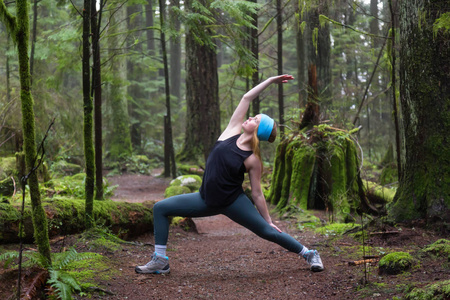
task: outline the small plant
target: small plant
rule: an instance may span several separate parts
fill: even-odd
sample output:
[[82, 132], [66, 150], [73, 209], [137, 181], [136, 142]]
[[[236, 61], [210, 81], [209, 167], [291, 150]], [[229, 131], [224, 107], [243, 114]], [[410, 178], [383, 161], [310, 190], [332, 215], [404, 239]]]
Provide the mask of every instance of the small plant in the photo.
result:
[[[62, 299], [60, 300], [72, 299], [72, 292], [81, 292], [80, 286], [75, 278], [65, 269], [70, 263], [86, 259], [94, 258], [96, 256], [92, 253], [78, 253], [75, 249], [71, 248], [69, 251], [53, 254], [52, 260], [53, 262], [52, 266], [48, 268], [49, 276], [47, 283], [50, 287], [49, 291], [50, 291], [49, 297], [55, 299]], [[36, 252], [23, 252], [22, 255], [26, 259], [22, 266], [28, 267], [37, 266], [44, 269], [45, 263], [45, 258]], [[11, 251], [0, 255], [0, 261], [5, 261], [4, 268], [8, 268], [13, 262], [19, 258], [19, 252], [15, 251]]]

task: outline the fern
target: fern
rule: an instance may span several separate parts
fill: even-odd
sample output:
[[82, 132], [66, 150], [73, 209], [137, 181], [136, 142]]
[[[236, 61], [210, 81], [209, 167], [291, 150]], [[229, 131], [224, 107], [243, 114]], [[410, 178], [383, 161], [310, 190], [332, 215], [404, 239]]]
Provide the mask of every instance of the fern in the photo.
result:
[[[37, 252], [22, 252], [22, 256], [23, 258], [27, 258], [28, 260], [23, 263], [23, 266], [27, 267], [36, 266], [43, 267], [44, 265], [43, 263], [44, 261]], [[15, 263], [14, 260], [18, 260], [19, 258], [19, 252], [17, 251], [10, 251], [0, 255], [0, 261], [5, 261], [4, 268], [9, 268], [11, 264], [14, 264], [14, 268], [15, 267]]]
[[[57, 293], [56, 293], [59, 299], [64, 300], [68, 299], [72, 299], [72, 289], [73, 287], [69, 284], [60, 279], [62, 278], [61, 277], [62, 271], [50, 270], [49, 275], [50, 273], [50, 278], [47, 283], [54, 289]], [[78, 289], [79, 287], [77, 283]]]
[[[73, 247], [71, 249], [63, 253], [54, 254], [55, 258], [52, 266], [48, 269], [49, 273], [49, 278], [46, 284], [50, 285], [55, 292], [57, 297], [62, 300], [68, 299], [72, 299], [72, 292], [78, 292], [82, 290], [75, 278], [64, 270], [70, 263], [86, 259], [96, 258], [96, 253], [78, 253]], [[23, 263], [24, 267], [38, 266], [43, 268], [45, 260], [43, 256], [36, 252], [23, 252], [22, 256], [28, 260]], [[15, 264], [15, 260], [19, 259], [19, 252], [15, 251], [7, 252], [0, 255], [0, 261], [5, 261], [4, 268], [8, 268], [10, 265]]]

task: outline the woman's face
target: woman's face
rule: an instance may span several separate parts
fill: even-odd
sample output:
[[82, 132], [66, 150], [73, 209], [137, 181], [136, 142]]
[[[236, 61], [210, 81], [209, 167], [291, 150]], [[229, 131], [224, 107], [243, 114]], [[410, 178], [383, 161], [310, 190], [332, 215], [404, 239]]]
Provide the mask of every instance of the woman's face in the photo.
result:
[[242, 124], [242, 126], [245, 132], [250, 133], [254, 132], [258, 127], [261, 119], [261, 114], [260, 116], [259, 114], [254, 117], [251, 117]]

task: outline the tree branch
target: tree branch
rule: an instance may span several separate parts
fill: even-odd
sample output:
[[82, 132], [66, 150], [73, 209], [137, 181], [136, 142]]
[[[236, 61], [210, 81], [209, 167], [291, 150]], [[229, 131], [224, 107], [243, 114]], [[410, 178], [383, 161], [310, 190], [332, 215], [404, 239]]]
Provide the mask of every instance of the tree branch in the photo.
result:
[[10, 34], [14, 43], [16, 43], [16, 38], [17, 40], [16, 34], [15, 34], [17, 30], [17, 21], [16, 17], [11, 14], [7, 9], [5, 4], [3, 0], [0, 0], [0, 20], [5, 26], [7, 30]]

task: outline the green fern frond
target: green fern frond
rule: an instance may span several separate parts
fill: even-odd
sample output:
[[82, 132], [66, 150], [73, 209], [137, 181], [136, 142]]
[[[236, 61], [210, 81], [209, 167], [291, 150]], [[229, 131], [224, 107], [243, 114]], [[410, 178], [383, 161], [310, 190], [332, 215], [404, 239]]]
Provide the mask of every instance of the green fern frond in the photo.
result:
[[13, 252], [7, 252], [0, 255], [0, 261], [5, 261], [4, 268], [8, 268], [9, 266], [14, 260], [19, 258], [19, 253], [15, 251]]
[[64, 282], [60, 280], [60, 272], [55, 270], [50, 270], [50, 279], [48, 280], [48, 284], [53, 288], [54, 288], [60, 300], [71, 300], [72, 298], [72, 287]]
[[95, 253], [79, 253], [73, 248], [63, 253], [59, 253], [58, 257], [55, 257], [53, 265], [53, 269], [65, 269], [70, 263], [83, 260], [88, 259], [96, 258], [99, 255]]
[[[26, 251], [22, 252], [22, 258], [26, 258], [27, 260], [21, 263], [25, 267], [37, 266], [42, 267], [45, 265], [41, 262], [43, 261], [40, 254], [36, 252], [24, 252]], [[8, 268], [11, 264], [15, 264], [14, 260], [18, 260], [19, 258], [19, 252], [17, 251], [11, 251], [9, 252], [3, 253], [0, 257], [0, 261], [5, 261], [5, 263], [4, 268]]]

